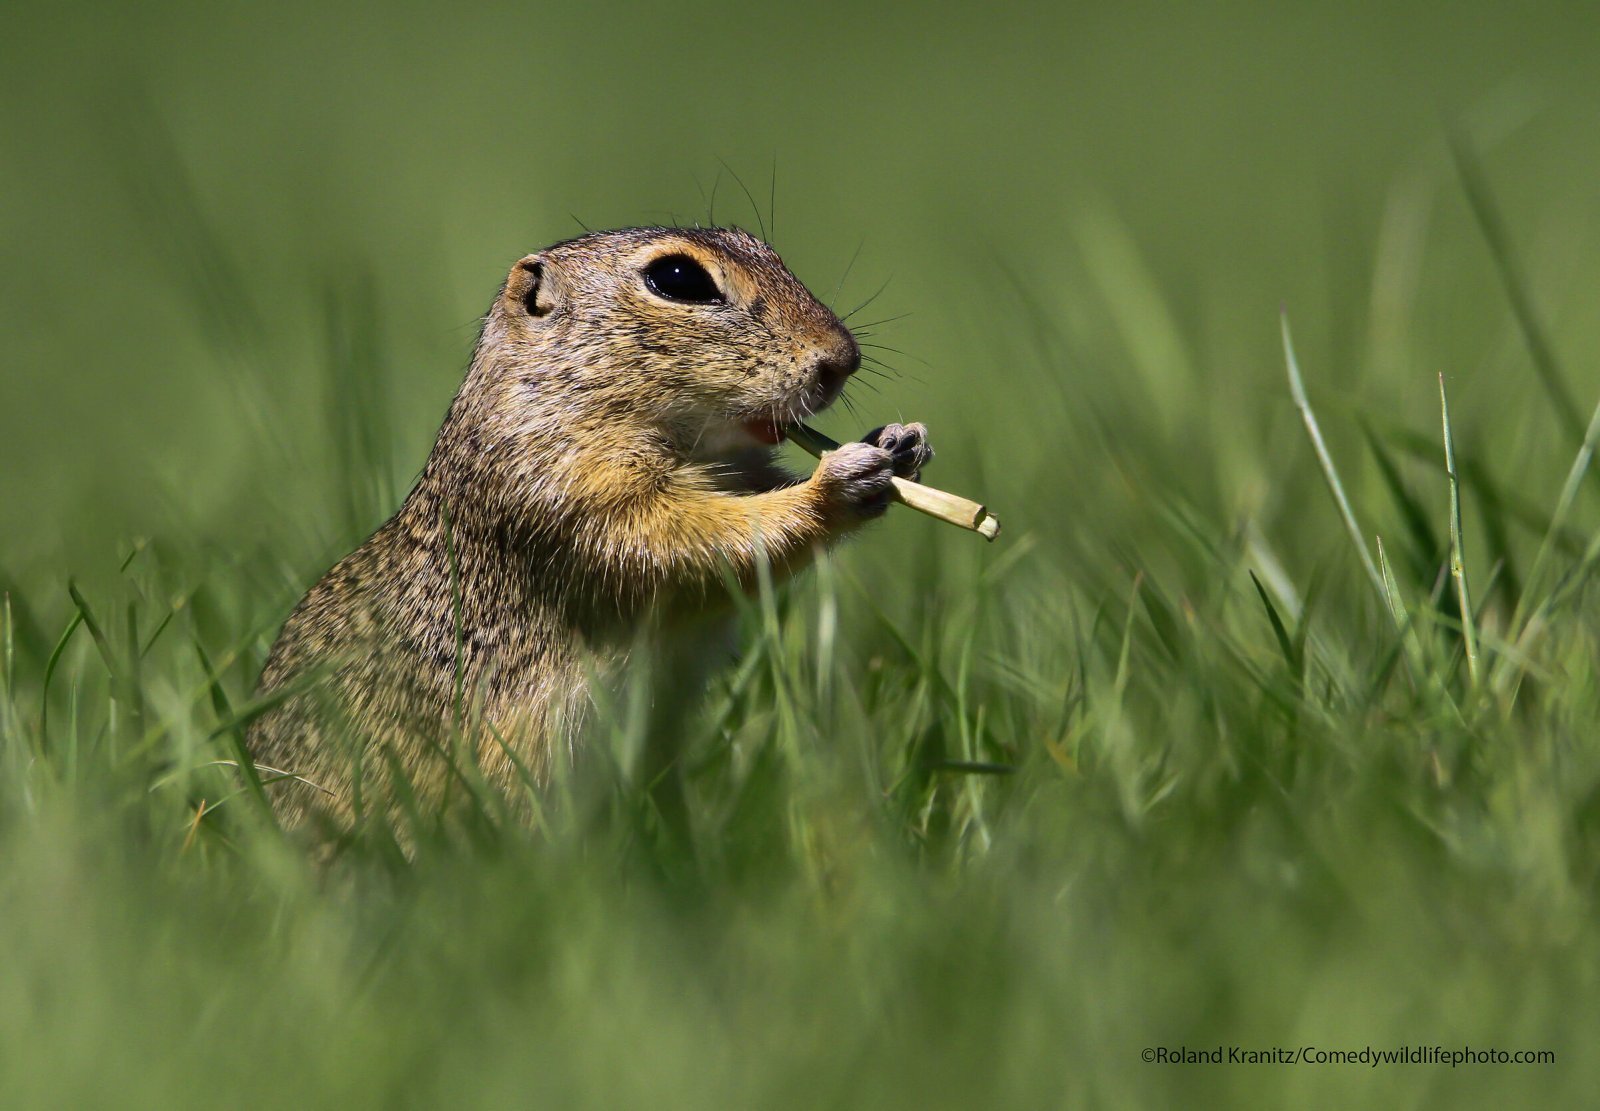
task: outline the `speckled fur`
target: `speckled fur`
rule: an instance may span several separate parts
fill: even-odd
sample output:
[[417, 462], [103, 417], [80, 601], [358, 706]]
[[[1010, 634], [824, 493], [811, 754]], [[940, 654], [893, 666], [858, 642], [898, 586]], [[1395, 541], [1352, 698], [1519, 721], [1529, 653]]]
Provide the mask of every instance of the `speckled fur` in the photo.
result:
[[[389, 810], [396, 798], [391, 772], [398, 765], [423, 806], [442, 800], [452, 761], [474, 760], [488, 782], [513, 794], [525, 775], [543, 776], [555, 738], [572, 736], [588, 702], [587, 678], [626, 647], [644, 625], [687, 620], [716, 607], [726, 572], [751, 583], [763, 554], [780, 575], [799, 568], [815, 550], [884, 511], [893, 474], [914, 475], [931, 454], [921, 425], [889, 426], [828, 456], [808, 479], [785, 474], [745, 425], [756, 420], [787, 422], [827, 406], [860, 362], [856, 342], [841, 321], [807, 292], [768, 246], [740, 230], [643, 228], [590, 234], [519, 260], [488, 314], [468, 372], [416, 486], [393, 517], [314, 586], [289, 617], [264, 668], [259, 691], [289, 696], [254, 724], [247, 740], [285, 825], [298, 825], [317, 814], [342, 825], [358, 804]], [[726, 301], [712, 305], [667, 302], [650, 291], [640, 275], [647, 263], [671, 253], [692, 256], [713, 276]]]

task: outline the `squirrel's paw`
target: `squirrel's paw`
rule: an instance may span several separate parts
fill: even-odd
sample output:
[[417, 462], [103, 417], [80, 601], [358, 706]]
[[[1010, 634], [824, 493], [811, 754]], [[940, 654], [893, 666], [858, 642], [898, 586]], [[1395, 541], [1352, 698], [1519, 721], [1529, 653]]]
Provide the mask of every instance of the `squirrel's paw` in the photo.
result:
[[934, 450], [928, 442], [928, 431], [925, 425], [918, 423], [904, 424], [894, 423], [881, 426], [864, 436], [862, 442], [876, 446], [886, 451], [893, 457], [894, 475], [915, 481], [920, 479], [920, 471], [934, 456]]
[[893, 493], [892, 479], [895, 475], [895, 458], [888, 450], [864, 442], [845, 444], [824, 456], [812, 478], [830, 503], [850, 517], [861, 519], [876, 517], [887, 509]]

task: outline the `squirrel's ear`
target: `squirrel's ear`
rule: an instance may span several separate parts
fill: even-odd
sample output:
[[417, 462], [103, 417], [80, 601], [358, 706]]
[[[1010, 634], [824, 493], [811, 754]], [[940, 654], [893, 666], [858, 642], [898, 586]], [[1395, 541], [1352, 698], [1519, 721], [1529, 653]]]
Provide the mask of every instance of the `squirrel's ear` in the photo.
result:
[[503, 298], [508, 309], [535, 317], [545, 316], [555, 308], [556, 300], [553, 283], [549, 281], [543, 256], [536, 253], [523, 258], [512, 268], [506, 282]]

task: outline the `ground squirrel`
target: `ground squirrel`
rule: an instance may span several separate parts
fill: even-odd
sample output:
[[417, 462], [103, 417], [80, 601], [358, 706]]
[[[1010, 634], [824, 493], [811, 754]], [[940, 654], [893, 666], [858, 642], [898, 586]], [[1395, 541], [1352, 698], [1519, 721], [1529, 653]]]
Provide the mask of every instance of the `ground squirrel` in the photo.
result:
[[[416, 485], [393, 517], [314, 585], [288, 618], [263, 669], [259, 694], [283, 698], [252, 725], [247, 742], [282, 821], [294, 826], [316, 813], [347, 821], [357, 800], [389, 799], [396, 768], [425, 803], [439, 795], [464, 737], [485, 779], [509, 791], [544, 772], [554, 738], [581, 717], [594, 659], [626, 645], [644, 622], [688, 618], [726, 599], [726, 575], [753, 584], [763, 559], [781, 576], [804, 564], [812, 552], [885, 511], [893, 476], [914, 477], [932, 455], [923, 425], [887, 425], [829, 455], [805, 479], [780, 470], [772, 455], [786, 425], [833, 403], [861, 361], [857, 342], [842, 321], [808, 292], [767, 244], [740, 229], [655, 227], [591, 233], [518, 260], [487, 315], [468, 371]], [[463, 714], [484, 727], [461, 729]]]

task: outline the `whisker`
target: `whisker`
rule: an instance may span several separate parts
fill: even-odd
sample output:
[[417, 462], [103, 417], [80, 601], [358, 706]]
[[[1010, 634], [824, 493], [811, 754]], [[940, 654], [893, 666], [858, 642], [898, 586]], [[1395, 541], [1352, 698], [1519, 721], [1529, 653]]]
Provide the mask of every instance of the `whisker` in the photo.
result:
[[858, 329], [870, 329], [885, 324], [901, 320], [914, 315], [909, 311], [883, 318], [860, 325]]
[[864, 246], [865, 241], [864, 236], [859, 242], [848, 262], [846, 267], [828, 300], [827, 305], [832, 310], [844, 283], [848, 277]]
[[932, 369], [932, 365], [920, 357], [900, 349], [884, 345], [871, 343], [865, 343], [858, 346], [889, 352], [909, 358], [921, 364], [925, 367]]
[[708, 204], [708, 224], [712, 227], [716, 227], [715, 214], [715, 202], [723, 171], [719, 168], [713, 183]]
[[768, 241], [768, 235], [765, 221], [760, 212], [759, 207], [752, 193], [739, 175], [724, 161], [719, 159], [721, 164], [733, 178], [745, 195], [750, 204], [753, 211], [757, 218], [762, 240]]
[[888, 287], [893, 278], [891, 274], [874, 293], [841, 318], [845, 322], [875, 301]]
[[898, 367], [868, 355], [863, 355], [863, 367], [870, 359], [880, 376], [887, 378], [901, 379], [920, 384], [926, 384], [926, 380], [919, 375], [906, 372]]

